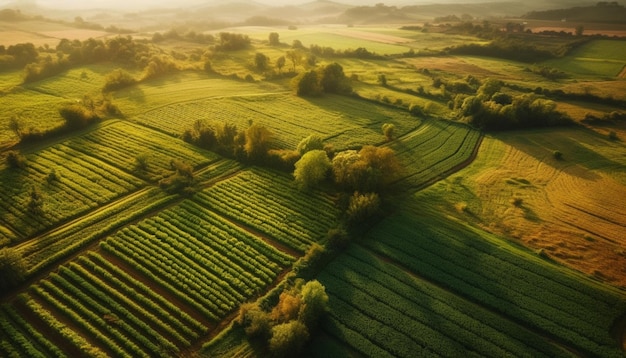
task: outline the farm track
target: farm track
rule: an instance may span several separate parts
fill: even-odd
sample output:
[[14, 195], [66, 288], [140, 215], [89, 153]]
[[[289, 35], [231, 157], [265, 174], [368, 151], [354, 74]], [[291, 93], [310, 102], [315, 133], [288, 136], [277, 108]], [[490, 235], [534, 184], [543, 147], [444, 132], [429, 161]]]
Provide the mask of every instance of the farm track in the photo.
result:
[[423, 281], [449, 293], [468, 301], [504, 319], [514, 323], [527, 331], [539, 336], [544, 337], [550, 342], [568, 351], [577, 356], [584, 356], [584, 354], [574, 349], [570, 345], [554, 335], [546, 331], [539, 329], [509, 315], [484, 304], [479, 301], [458, 293], [454, 289], [447, 285], [438, 281], [433, 280], [417, 274], [407, 267], [396, 261], [392, 258], [377, 252], [375, 252], [368, 248], [359, 244], [360, 248], [368, 252], [383, 262], [392, 265], [406, 273], [408, 275], [419, 281]]

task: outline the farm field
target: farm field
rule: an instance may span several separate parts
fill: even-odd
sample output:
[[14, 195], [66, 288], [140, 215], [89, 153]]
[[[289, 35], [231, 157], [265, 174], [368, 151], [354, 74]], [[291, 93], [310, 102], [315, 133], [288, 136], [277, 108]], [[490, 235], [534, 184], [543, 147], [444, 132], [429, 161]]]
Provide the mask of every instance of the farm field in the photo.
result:
[[[127, 14], [98, 11], [64, 22], [31, 20], [0, 22], [0, 298], [0, 357], [405, 357], [426, 356], [623, 357], [626, 350], [626, 238], [626, 178], [624, 49], [623, 40], [504, 31], [504, 25], [476, 20], [473, 27], [415, 24], [415, 32], [393, 24], [362, 26], [368, 19], [337, 25], [244, 26], [248, 23], [278, 20], [260, 16], [226, 24], [210, 19], [211, 7], [173, 14], [169, 11]], [[459, 55], [452, 46], [496, 44], [504, 52], [483, 51], [491, 56], [510, 57], [515, 48], [556, 51], [536, 54], [542, 61], [526, 62], [496, 57]], [[19, 40], [33, 42], [39, 57], [25, 60], [8, 48]], [[108, 41], [123, 26], [145, 26], [122, 41]], [[44, 79], [22, 84], [23, 74], [35, 68]], [[563, 127], [519, 128], [560, 124], [560, 110], [575, 122]], [[18, 140], [20, 133], [41, 131], [41, 141]], [[368, 10], [390, 11], [390, 20], [405, 17], [381, 3]], [[85, 19], [88, 26], [113, 25], [111, 32], [79, 29]], [[313, 44], [342, 51], [321, 53], [308, 48]], [[64, 50], [54, 49], [60, 38], [72, 39]], [[555, 53], [565, 46], [574, 46], [565, 56]], [[88, 38], [103, 39], [97, 50]], [[281, 353], [281, 338], [292, 345]], [[279, 43], [272, 42], [271, 32], [280, 33]], [[21, 15], [4, 10], [0, 16]]]
[[622, 356], [609, 332], [626, 305], [623, 295], [615, 290], [602, 289], [595, 282], [543, 259], [534, 253], [458, 222], [423, 211], [420, 199], [417, 195], [409, 205], [412, 209], [393, 215], [377, 226], [366, 238], [328, 266], [319, 277], [330, 293], [331, 313], [323, 328], [328, 335], [366, 356], [414, 356], [416, 351], [425, 354], [494, 356], [530, 354], [534, 356], [568, 356], [575, 355]]
[[[509, 237], [545, 254], [557, 261], [596, 277], [622, 287], [626, 286], [626, 268], [624, 258], [625, 247], [622, 239], [626, 233], [625, 213], [621, 200], [626, 194], [624, 171], [624, 147], [622, 143], [610, 141], [590, 131], [577, 129], [564, 129], [557, 131], [531, 131], [523, 135], [503, 134], [485, 138], [475, 161], [465, 169], [417, 195], [432, 204], [432, 210], [446, 212], [490, 231]], [[552, 156], [555, 149], [563, 152], [563, 160], [557, 160]]]

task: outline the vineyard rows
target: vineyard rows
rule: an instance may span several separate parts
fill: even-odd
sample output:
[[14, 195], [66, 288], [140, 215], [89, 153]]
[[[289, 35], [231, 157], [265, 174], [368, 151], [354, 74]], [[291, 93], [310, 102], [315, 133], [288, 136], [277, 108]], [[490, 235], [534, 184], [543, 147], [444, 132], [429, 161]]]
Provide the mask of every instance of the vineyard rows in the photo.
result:
[[480, 138], [480, 132], [473, 130], [468, 127], [438, 121], [426, 123], [425, 128], [420, 128], [412, 134], [393, 142], [390, 147], [395, 150], [401, 162], [406, 169], [407, 174], [402, 180], [413, 186], [419, 186], [430, 180], [436, 178], [470, 158]]
[[[172, 159], [185, 161], [195, 167], [217, 161], [219, 156], [214, 153], [198, 149], [180, 140], [173, 140], [170, 136], [147, 128], [124, 122], [115, 122], [83, 136], [69, 141], [68, 145], [81, 152], [88, 153], [101, 160], [125, 170], [129, 170], [136, 174], [153, 181], [157, 181], [172, 172], [170, 163]], [[146, 155], [146, 171], [135, 169], [137, 165], [137, 156]]]
[[319, 193], [304, 192], [295, 190], [292, 179], [286, 176], [272, 173], [268, 171], [252, 169], [225, 180], [196, 195], [194, 200], [204, 207], [209, 208], [261, 232], [302, 253], [306, 251], [312, 242], [316, 242], [323, 238], [334, 223], [339, 214], [331, 199]]
[[354, 99], [343, 97], [335, 102], [327, 99], [316, 104], [314, 100], [308, 101], [297, 97], [280, 95], [268, 95], [264, 96], [249, 96], [222, 98], [172, 104], [149, 111], [137, 117], [139, 122], [177, 136], [182, 134], [185, 128], [190, 128], [196, 120], [200, 120], [235, 123], [240, 130], [246, 128], [250, 119], [269, 128], [274, 133], [279, 147], [293, 150], [300, 140], [312, 134], [318, 134], [338, 149], [377, 143], [383, 140], [381, 129], [382, 124], [387, 122], [396, 124], [397, 133], [405, 133], [413, 127], [412, 120], [407, 122], [408, 115], [396, 110], [386, 108]]
[[27, 267], [28, 275], [32, 275], [46, 268], [58, 260], [71, 254], [120, 227], [147, 213], [171, 202], [176, 196], [168, 194], [158, 188], [148, 188], [97, 210], [61, 229], [52, 231], [34, 239], [23, 245], [17, 246], [17, 251], [25, 260]]
[[102, 248], [163, 285], [181, 299], [200, 310], [213, 320], [217, 321], [246, 299], [259, 292], [273, 281], [284, 266], [290, 263], [292, 258], [279, 252], [259, 239], [238, 228], [216, 215], [194, 203], [186, 201], [174, 208], [163, 211], [154, 217], [143, 220], [137, 224], [124, 228], [101, 244]]
[[608, 333], [615, 318], [626, 308], [624, 302], [620, 302], [618, 295], [592, 287], [529, 254], [500, 242], [486, 243], [484, 236], [452, 222], [437, 223], [435, 218], [397, 215], [373, 230], [364, 244], [373, 251], [397, 261], [412, 271], [444, 286], [460, 295], [524, 324], [553, 335], [570, 347], [590, 355], [621, 356], [614, 346], [614, 340]]
[[498, 357], [507, 356], [569, 356], [570, 353], [547, 340], [504, 318], [434, 285], [411, 276], [394, 265], [381, 260], [362, 248], [353, 245], [346, 254], [334, 261], [325, 269], [320, 277], [330, 295], [332, 319], [323, 327], [327, 332], [367, 355], [413, 357], [416, 353], [424, 355]]
[[[17, 184], [4, 186], [0, 194], [0, 223], [12, 229], [16, 234], [10, 240], [18, 241], [112, 200], [138, 188], [144, 183], [140, 180], [85, 154], [77, 152], [63, 144], [58, 144], [27, 156], [27, 167], [22, 169], [18, 168], [5, 168], [0, 173], [0, 182]], [[42, 215], [28, 209], [32, 189], [38, 190], [43, 198]], [[56, 177], [50, 173], [55, 173]]]

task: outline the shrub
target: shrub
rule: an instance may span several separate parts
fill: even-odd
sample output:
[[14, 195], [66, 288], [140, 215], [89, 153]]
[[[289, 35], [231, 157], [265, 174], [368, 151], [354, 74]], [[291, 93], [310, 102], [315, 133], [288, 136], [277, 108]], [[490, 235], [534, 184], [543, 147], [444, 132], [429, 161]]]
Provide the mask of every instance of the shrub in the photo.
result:
[[8, 152], [7, 153], [6, 160], [9, 167], [14, 168], [25, 168], [27, 164], [27, 160], [26, 159], [23, 155], [16, 151], [10, 151]]
[[327, 177], [328, 172], [332, 166], [325, 151], [321, 150], [311, 150], [303, 155], [299, 161], [295, 163], [294, 177], [301, 187], [306, 188], [315, 186]]
[[314, 150], [322, 150], [324, 147], [323, 140], [320, 136], [316, 134], [312, 134], [305, 138], [300, 141], [298, 145], [296, 150], [298, 151], [301, 156], [308, 152]]
[[129, 73], [121, 69], [116, 69], [111, 72], [105, 76], [105, 83], [102, 90], [104, 92], [108, 92], [116, 90], [136, 84], [137, 82], [133, 76]]
[[561, 152], [557, 150], [556, 150], [554, 151], [553, 152], [553, 157], [557, 160], [562, 160], [563, 156], [562, 152]]
[[416, 104], [411, 104], [409, 107], [409, 113], [413, 116], [419, 117], [423, 117], [425, 115], [424, 111], [422, 107]]
[[372, 217], [379, 212], [380, 204], [380, 196], [376, 193], [367, 193], [363, 194], [356, 192], [350, 197], [348, 208], [346, 213], [348, 220], [351, 224], [356, 224], [361, 223]]
[[389, 141], [393, 140], [395, 128], [395, 125], [390, 123], [384, 123], [382, 126], [382, 130], [385, 137], [386, 137], [387, 141]]
[[309, 337], [309, 333], [306, 327], [302, 322], [295, 320], [286, 323], [280, 324], [273, 327], [271, 331], [272, 335], [271, 339], [269, 341], [269, 349], [271, 354], [276, 357], [294, 357], [298, 355]]
[[26, 266], [21, 256], [12, 248], [4, 248], [0, 250], [0, 291], [4, 293], [5, 292], [22, 282], [26, 274]]
[[99, 119], [99, 117], [94, 111], [89, 109], [82, 105], [76, 103], [72, 104], [67, 104], [59, 109], [59, 114], [66, 120], [65, 126], [69, 129], [78, 129], [83, 128]]

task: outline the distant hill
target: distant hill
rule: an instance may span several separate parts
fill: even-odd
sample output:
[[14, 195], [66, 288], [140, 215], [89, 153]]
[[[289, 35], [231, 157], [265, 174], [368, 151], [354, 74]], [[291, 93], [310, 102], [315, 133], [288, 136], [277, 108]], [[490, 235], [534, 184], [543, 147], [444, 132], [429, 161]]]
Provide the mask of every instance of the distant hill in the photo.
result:
[[581, 22], [616, 23], [626, 23], [626, 8], [617, 2], [599, 2], [594, 6], [585, 6], [562, 9], [558, 9], [542, 11], [532, 11], [523, 16], [522, 18], [538, 20], [563, 20]]

